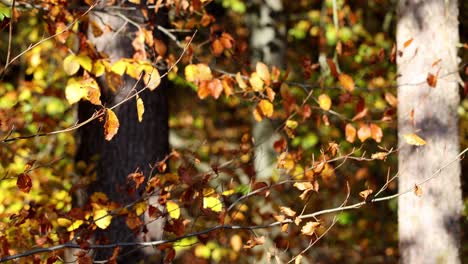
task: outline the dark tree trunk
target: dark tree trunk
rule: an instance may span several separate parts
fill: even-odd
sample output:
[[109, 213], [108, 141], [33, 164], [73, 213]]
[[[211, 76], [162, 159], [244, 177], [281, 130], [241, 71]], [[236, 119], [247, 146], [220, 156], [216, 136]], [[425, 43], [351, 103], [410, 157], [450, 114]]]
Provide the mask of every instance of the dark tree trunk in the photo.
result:
[[[169, 153], [168, 132], [168, 126], [167, 79], [163, 78], [159, 87], [154, 91], [146, 90], [140, 94], [145, 106], [145, 111], [142, 122], [138, 121], [135, 98], [131, 99], [115, 109], [120, 125], [117, 135], [110, 141], [104, 140], [103, 122], [94, 121], [80, 129], [79, 134], [80, 140], [76, 160], [82, 160], [86, 162], [96, 161], [96, 180], [91, 183], [86, 192], [88, 197], [95, 192], [103, 192], [113, 201], [123, 205], [128, 204], [138, 199], [137, 194], [131, 195], [126, 192], [127, 175], [138, 170], [148, 178], [150, 171], [150, 165], [154, 165]], [[98, 52], [108, 55], [112, 63], [121, 58], [132, 58], [134, 51], [132, 45], [132, 40], [137, 29], [118, 15], [105, 12], [94, 11], [89, 14], [89, 19], [102, 27], [106, 25], [112, 27], [112, 32], [107, 32], [96, 38], [88, 29], [88, 38]], [[98, 229], [94, 236], [95, 241], [106, 240], [110, 243], [123, 242], [129, 242], [141, 239], [142, 235], [136, 235], [127, 227], [124, 217], [114, 217], [109, 227], [104, 230]], [[131, 90], [137, 81], [125, 75], [123, 81], [116, 93], [111, 92], [105, 78], [101, 78], [99, 82], [101, 89], [101, 99], [104, 106], [113, 106], [135, 92]], [[144, 253], [134, 248], [126, 248], [121, 251], [119, 263], [134, 263], [144, 258]], [[79, 121], [87, 120], [96, 110], [90, 103], [81, 102], [79, 106]], [[163, 225], [162, 220], [150, 225], [149, 230], [153, 238], [161, 238]], [[94, 256], [94, 260], [107, 260], [111, 255], [113, 250], [98, 250]], [[121, 14], [136, 20], [142, 17], [137, 10]], [[160, 12], [156, 18], [159, 24], [165, 24], [167, 17]], [[137, 90], [143, 89], [143, 85], [137, 85]]]
[[[456, 160], [459, 149], [457, 108], [459, 104], [459, 93], [457, 81], [458, 63], [456, 46], [459, 42], [457, 1], [445, 1], [403, 0], [398, 2], [397, 47], [402, 53], [397, 57], [398, 67], [398, 94], [399, 158], [399, 188], [400, 192], [413, 188], [415, 184], [429, 178], [440, 168], [449, 162]], [[457, 160], [441, 171], [439, 175], [422, 186], [422, 196], [407, 194], [399, 197], [399, 226], [400, 248], [402, 263], [460, 263], [458, 250], [460, 233], [459, 222], [463, 206], [461, 193], [460, 164]], [[427, 144], [419, 147], [408, 145], [402, 136], [409, 133], [415, 133], [425, 139]], [[439, 76], [436, 87], [430, 87], [426, 81], [429, 73]]]

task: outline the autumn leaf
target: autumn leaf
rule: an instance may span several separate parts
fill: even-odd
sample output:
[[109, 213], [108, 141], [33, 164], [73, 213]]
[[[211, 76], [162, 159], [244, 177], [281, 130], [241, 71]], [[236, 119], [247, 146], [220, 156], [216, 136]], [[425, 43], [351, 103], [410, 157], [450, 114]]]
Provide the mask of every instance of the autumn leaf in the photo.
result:
[[353, 143], [355, 140], [356, 134], [356, 130], [352, 124], [350, 123], [348, 123], [345, 128], [345, 133], [346, 139], [348, 142]]
[[242, 237], [241, 239], [240, 235], [234, 234], [230, 239], [230, 244], [232, 248], [235, 252], [239, 252], [242, 248]]
[[259, 237], [254, 237], [246, 242], [246, 244], [242, 247], [248, 249], [249, 249], [254, 247], [258, 245], [263, 245], [265, 242], [265, 237], [263, 236]]
[[195, 83], [201, 81], [207, 81], [213, 79], [212, 72], [211, 74], [211, 69], [205, 64], [190, 64], [185, 67], [185, 76], [187, 81], [193, 82]]
[[95, 222], [96, 226], [97, 226], [101, 229], [105, 229], [110, 225], [112, 218], [112, 217], [109, 213], [105, 208], [101, 209], [95, 210], [93, 212], [93, 218]]
[[332, 104], [331, 99], [327, 94], [322, 94], [318, 96], [318, 101], [320, 108], [326, 111], [330, 110]]
[[238, 72], [235, 77], [236, 81], [241, 89], [244, 90], [248, 87], [242, 76], [240, 72]]
[[286, 215], [286, 216], [290, 217], [294, 217], [296, 214], [296, 212], [290, 208], [288, 207], [280, 207], [280, 211]]
[[429, 86], [435, 88], [437, 85], [437, 80], [438, 80], [437, 76], [432, 74], [433, 73], [428, 73], [428, 75], [426, 79], [427, 82]]
[[307, 236], [313, 236], [316, 230], [320, 225], [320, 223], [319, 222], [315, 222], [311, 221], [312, 222], [308, 222], [302, 227], [301, 232], [303, 234]]
[[415, 184], [414, 187], [414, 193], [416, 196], [421, 197], [422, 195], [422, 190], [420, 186], [419, 188], [419, 186]]
[[408, 39], [408, 40], [404, 42], [404, 48], [408, 47], [413, 41], [413, 38], [412, 38]]
[[137, 114], [139, 122], [142, 122], [143, 115], [145, 110], [143, 101], [137, 94], [136, 98]]
[[371, 136], [376, 142], [380, 143], [383, 136], [383, 133], [381, 128], [377, 125], [373, 123], [371, 125], [370, 123]]
[[268, 66], [261, 62], [257, 62], [256, 67], [256, 71], [259, 77], [268, 85], [270, 81], [270, 73], [268, 67]]
[[223, 205], [222, 201], [218, 198], [214, 197], [204, 197], [203, 200], [203, 208], [212, 210], [214, 212], [221, 212], [223, 207]]
[[369, 189], [362, 191], [358, 194], [363, 198], [363, 199], [367, 201], [368, 197], [373, 193], [373, 190]]
[[176, 203], [172, 201], [167, 201], [166, 206], [167, 211], [169, 215], [172, 219], [178, 219], [180, 216], [180, 209], [177, 203]]
[[68, 55], [63, 61], [63, 65], [65, 73], [69, 75], [73, 75], [73, 74], [77, 73], [80, 67], [80, 64], [76, 58], [78, 56], [76, 56], [72, 54], [70, 55]]
[[19, 175], [18, 176], [16, 184], [19, 190], [28, 194], [32, 186], [32, 182], [30, 177], [28, 174], [24, 173], [23, 173]]
[[426, 141], [417, 135], [413, 133], [409, 133], [411, 134], [405, 134], [404, 133], [403, 138], [407, 144], [418, 146], [421, 146], [426, 144]]
[[358, 137], [361, 142], [363, 142], [367, 139], [372, 137], [372, 133], [370, 128], [369, 125], [365, 124], [362, 124], [357, 133]]
[[273, 104], [267, 100], [264, 100], [264, 99], [259, 102], [258, 106], [263, 116], [270, 118], [273, 114], [274, 109], [273, 108]]
[[122, 76], [125, 72], [127, 68], [127, 63], [126, 59], [121, 59], [117, 61], [112, 65], [110, 70], [114, 73], [120, 76]]
[[389, 105], [391, 105], [393, 107], [397, 107], [398, 101], [396, 97], [392, 94], [388, 92], [386, 92], [385, 95], [385, 99]]
[[351, 92], [354, 90], [355, 86], [353, 79], [349, 75], [342, 73], [338, 76], [339, 81], [343, 87], [346, 91]]
[[259, 92], [264, 90], [264, 82], [256, 72], [253, 72], [250, 77], [249, 82], [252, 87], [254, 91]]
[[159, 85], [161, 81], [161, 78], [157, 69], [153, 67], [152, 71], [148, 72], [143, 76], [143, 80], [146, 86], [152, 91], [156, 89]]
[[119, 121], [115, 113], [110, 109], [106, 109], [106, 121], [104, 127], [104, 135], [106, 140], [109, 141], [117, 134], [119, 127]]

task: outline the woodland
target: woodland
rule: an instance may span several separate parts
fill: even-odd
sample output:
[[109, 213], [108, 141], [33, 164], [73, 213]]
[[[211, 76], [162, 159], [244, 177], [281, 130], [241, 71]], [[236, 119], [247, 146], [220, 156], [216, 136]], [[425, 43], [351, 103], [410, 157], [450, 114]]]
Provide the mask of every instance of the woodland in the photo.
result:
[[295, 263], [468, 263], [468, 187], [465, 181], [468, 169], [468, 1], [445, 0], [296, 0], [0, 0], [0, 263]]

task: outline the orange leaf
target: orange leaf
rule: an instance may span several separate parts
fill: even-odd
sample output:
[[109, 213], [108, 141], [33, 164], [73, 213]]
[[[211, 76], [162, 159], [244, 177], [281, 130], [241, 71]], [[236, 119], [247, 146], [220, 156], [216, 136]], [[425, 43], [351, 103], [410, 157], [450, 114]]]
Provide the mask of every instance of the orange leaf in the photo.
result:
[[408, 47], [412, 42], [413, 40], [413, 38], [410, 38], [410, 39], [404, 42], [404, 48]]
[[345, 128], [345, 131], [346, 139], [348, 142], [353, 143], [355, 139], [356, 135], [356, 130], [352, 124], [348, 123]]
[[433, 87], [434, 88], [436, 87], [437, 83], [437, 76], [432, 74], [433, 73], [428, 73], [427, 79], [426, 80], [429, 86]]
[[380, 143], [383, 136], [383, 133], [381, 128], [377, 125], [372, 123], [370, 126], [371, 133], [371, 137], [377, 142]]
[[419, 197], [423, 196], [422, 195], [422, 190], [419, 186], [415, 184], [414, 189], [414, 194]]
[[259, 102], [258, 106], [262, 115], [269, 118], [272, 116], [274, 110], [273, 105], [272, 103], [267, 100], [264, 99]]
[[294, 217], [296, 214], [296, 212], [290, 208], [288, 207], [280, 207], [280, 211], [289, 217]]
[[320, 226], [320, 223], [318, 222], [308, 222], [302, 227], [301, 232], [301, 233], [305, 235], [310, 236], [314, 235], [316, 228]]
[[266, 90], [266, 92], [268, 99], [272, 102], [273, 102], [276, 94], [273, 90], [272, 88], [268, 87], [264, 90]]
[[214, 79], [208, 83], [208, 89], [210, 93], [213, 98], [218, 99], [221, 94], [223, 90], [223, 86], [221, 81], [218, 79]]
[[385, 95], [385, 99], [389, 104], [390, 105], [393, 107], [397, 107], [398, 101], [396, 97], [392, 94], [388, 92], [386, 92]]
[[25, 173], [23, 173], [18, 176], [17, 182], [16, 184], [19, 190], [28, 194], [32, 186], [32, 182], [30, 176]]
[[110, 109], [106, 109], [106, 121], [104, 127], [104, 131], [105, 139], [108, 141], [110, 141], [118, 131], [119, 125], [119, 121], [115, 113]]
[[224, 48], [223, 44], [220, 39], [216, 39], [212, 42], [211, 46], [213, 53], [216, 56], [218, 56], [222, 54], [224, 50]]
[[364, 141], [372, 136], [371, 130], [369, 126], [367, 125], [361, 125], [361, 126], [358, 131], [357, 135], [361, 142], [365, 142]]
[[349, 92], [351, 92], [354, 90], [355, 86], [355, 84], [353, 80], [349, 75], [341, 73], [338, 77], [339, 81], [343, 87], [343, 88]]
[[225, 95], [228, 97], [234, 93], [233, 90], [233, 80], [228, 76], [223, 76], [222, 80], [221, 80]]

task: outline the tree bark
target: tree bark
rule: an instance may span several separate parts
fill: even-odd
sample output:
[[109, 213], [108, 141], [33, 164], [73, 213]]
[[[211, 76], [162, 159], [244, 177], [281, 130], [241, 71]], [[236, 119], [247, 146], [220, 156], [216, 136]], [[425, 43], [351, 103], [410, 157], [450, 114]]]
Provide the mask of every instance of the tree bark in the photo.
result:
[[[260, 0], [254, 1], [255, 7], [249, 15], [251, 20], [249, 24], [252, 25], [250, 41], [252, 50], [252, 65], [259, 61], [263, 62], [270, 66], [284, 67], [285, 62], [286, 42], [286, 30], [285, 19], [283, 11], [283, 5], [281, 0]], [[273, 170], [275, 167], [276, 153], [273, 147], [273, 143], [279, 138], [275, 132], [275, 128], [271, 120], [266, 119], [260, 122], [254, 121], [253, 128], [253, 135], [256, 144], [254, 164], [255, 167], [257, 180], [265, 180], [270, 179], [273, 174]]]
[[[150, 171], [150, 165], [154, 165], [169, 153], [168, 134], [168, 124], [167, 79], [163, 78], [159, 87], [153, 92], [146, 90], [140, 94], [145, 106], [145, 111], [142, 122], [138, 122], [136, 103], [136, 99], [131, 99], [115, 109], [120, 125], [118, 132], [111, 141], [104, 140], [103, 123], [96, 120], [79, 130], [80, 140], [76, 160], [88, 162], [96, 160], [96, 180], [91, 183], [86, 191], [88, 197], [95, 192], [104, 192], [111, 201], [124, 205], [131, 203], [138, 199], [138, 194], [133, 195], [127, 194], [127, 175], [138, 170], [148, 179]], [[88, 28], [88, 39], [98, 52], [106, 54], [112, 63], [121, 58], [131, 58], [134, 52], [132, 42], [137, 28], [126, 21], [120, 16], [106, 12], [92, 11], [89, 16], [89, 20], [104, 29], [105, 25], [113, 29], [96, 38]], [[110, 243], [123, 242], [131, 242], [142, 238], [144, 234], [135, 234], [126, 226], [125, 217], [115, 216], [107, 229], [103, 230], [98, 229], [94, 234], [94, 241], [106, 240]], [[124, 75], [122, 84], [114, 94], [104, 78], [99, 79], [102, 105], [111, 106], [123, 100], [129, 95], [134, 94], [133, 90], [136, 80]], [[135, 250], [135, 248], [125, 248], [120, 251], [119, 263], [135, 263], [144, 259], [147, 264], [149, 260], [141, 250]], [[90, 117], [97, 110], [90, 103], [81, 102], [79, 106], [78, 120], [82, 121]], [[163, 226], [162, 219], [147, 226], [152, 239], [162, 239]], [[111, 255], [113, 250], [100, 250], [95, 252], [94, 260], [107, 260]], [[137, 20], [143, 16], [137, 11], [128, 11], [121, 15]], [[164, 15], [156, 14], [158, 20], [157, 23], [164, 25], [168, 20]], [[146, 249], [146, 253], [153, 254], [157, 252], [151, 250]], [[139, 90], [144, 87], [140, 84], [135, 88]]]
[[[459, 151], [457, 108], [459, 104], [459, 94], [457, 82], [457, 54], [456, 45], [459, 41], [457, 1], [447, 1], [401, 0], [398, 5], [397, 46], [400, 53], [397, 57], [398, 73], [398, 87], [399, 163], [399, 192], [414, 188], [415, 184], [428, 178], [443, 165], [455, 159]], [[458, 250], [460, 230], [459, 224], [462, 208], [460, 173], [460, 162], [455, 162], [422, 186], [422, 197], [409, 194], [400, 196], [398, 213], [400, 245], [401, 263], [460, 263]], [[420, 147], [407, 144], [402, 136], [409, 133], [416, 133], [428, 143]], [[426, 80], [429, 73], [438, 76], [437, 85], [432, 88]]]

